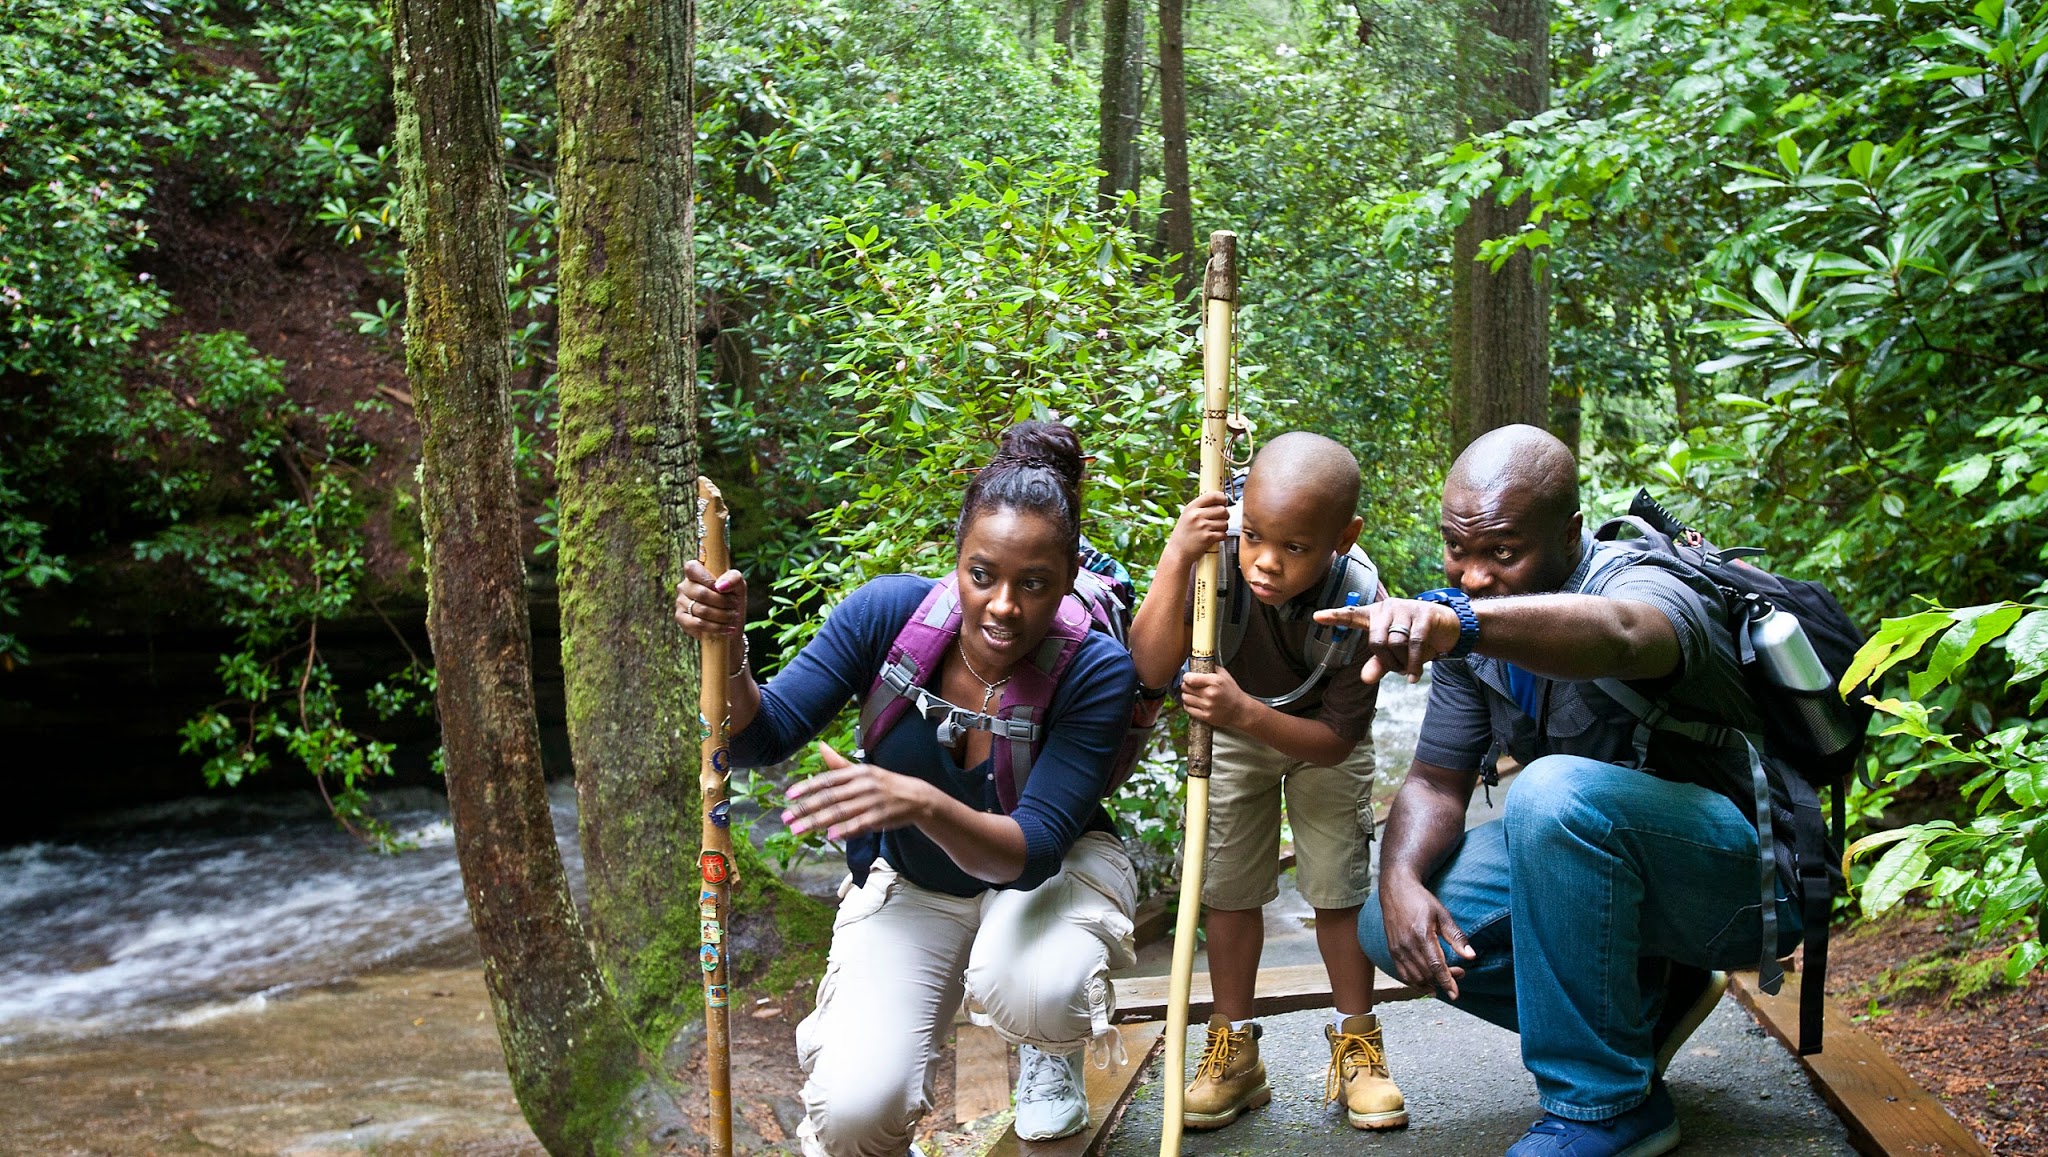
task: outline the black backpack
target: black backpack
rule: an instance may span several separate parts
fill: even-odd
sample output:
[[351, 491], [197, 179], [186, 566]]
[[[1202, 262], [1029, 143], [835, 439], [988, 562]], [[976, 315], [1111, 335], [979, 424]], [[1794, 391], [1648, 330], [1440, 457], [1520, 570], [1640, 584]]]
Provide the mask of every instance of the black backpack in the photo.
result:
[[[1862, 701], [1868, 686], [1857, 687], [1845, 698], [1835, 689], [1865, 638], [1828, 589], [1815, 582], [1785, 578], [1746, 561], [1765, 552], [1752, 548], [1717, 548], [1665, 510], [1647, 491], [1638, 491], [1626, 516], [1608, 521], [1595, 532], [1596, 539], [1674, 559], [1709, 579], [1722, 594], [1740, 656], [1744, 681], [1763, 724], [1757, 734], [1669, 719], [1663, 703], [1653, 703], [1617, 680], [1600, 680], [1597, 686], [1638, 718], [1638, 752], [1645, 751], [1649, 731], [1659, 730], [1749, 751], [1755, 783], [1760, 856], [1774, 858], [1769, 783], [1781, 789], [1791, 806], [1792, 862], [1803, 913], [1804, 969], [1801, 985], [1800, 1054], [1821, 1051], [1828, 934], [1845, 825], [1845, 799], [1850, 775], [1857, 769], [1872, 708]], [[1752, 645], [1749, 624], [1774, 608], [1795, 616], [1830, 678], [1828, 688], [1806, 694], [1784, 688], [1769, 678]], [[1765, 933], [1761, 975], [1767, 990], [1776, 991], [1775, 895], [1762, 897]], [[1822, 817], [1819, 791], [1831, 792], [1832, 828]]]

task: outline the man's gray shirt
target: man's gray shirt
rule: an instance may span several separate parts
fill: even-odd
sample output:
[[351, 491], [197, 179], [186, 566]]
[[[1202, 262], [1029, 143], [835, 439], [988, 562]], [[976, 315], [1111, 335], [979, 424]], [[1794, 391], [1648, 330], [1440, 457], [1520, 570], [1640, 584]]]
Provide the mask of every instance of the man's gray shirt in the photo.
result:
[[[1511, 690], [1507, 662], [1477, 654], [1463, 660], [1438, 659], [1432, 663], [1432, 687], [1416, 750], [1416, 759], [1455, 770], [1477, 772], [1503, 752], [1523, 764], [1545, 754], [1569, 754], [1621, 765], [1636, 765], [1637, 718], [1592, 683], [1536, 677], [1537, 718], [1527, 715]], [[1760, 723], [1743, 684], [1739, 656], [1719, 593], [1707, 577], [1652, 553], [1595, 542], [1589, 533], [1582, 538], [1582, 562], [1560, 592], [1593, 594], [1651, 605], [1670, 619], [1679, 643], [1680, 664], [1672, 676], [1627, 684], [1649, 700], [1666, 703], [1673, 717], [1729, 725], [1754, 732]], [[1732, 799], [1747, 817], [1755, 810], [1746, 753], [1659, 732], [1651, 737], [1647, 770], [1663, 778], [1700, 784]]]

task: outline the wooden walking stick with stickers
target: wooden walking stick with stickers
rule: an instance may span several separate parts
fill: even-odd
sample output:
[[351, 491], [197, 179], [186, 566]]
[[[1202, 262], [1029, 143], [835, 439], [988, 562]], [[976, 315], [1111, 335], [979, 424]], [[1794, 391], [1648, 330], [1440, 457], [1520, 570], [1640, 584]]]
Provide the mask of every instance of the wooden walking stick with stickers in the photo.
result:
[[[1181, 1151], [1186, 1074], [1185, 1067], [1190, 995], [1208, 828], [1209, 781], [1213, 736], [1210, 725], [1191, 718], [1188, 725], [1187, 791], [1180, 894], [1167, 1004], [1165, 1094], [1160, 1157], [1178, 1157]], [[1212, 232], [1204, 285], [1203, 380], [1199, 494], [1224, 489], [1238, 272], [1235, 233]], [[1217, 669], [1218, 611], [1217, 588], [1220, 547], [1212, 547], [1197, 566], [1193, 596], [1190, 672], [1211, 673]]]
[[[726, 674], [729, 668], [730, 639], [715, 631], [701, 639], [699, 720], [702, 726], [700, 781], [703, 811], [700, 863], [700, 954], [705, 998], [707, 1077], [710, 1099], [710, 1125], [717, 1157], [732, 1155], [729, 994], [726, 934], [732, 866], [732, 848], [727, 780], [729, 767]], [[708, 478], [697, 478], [700, 560], [714, 577], [728, 570], [726, 508], [721, 492]]]

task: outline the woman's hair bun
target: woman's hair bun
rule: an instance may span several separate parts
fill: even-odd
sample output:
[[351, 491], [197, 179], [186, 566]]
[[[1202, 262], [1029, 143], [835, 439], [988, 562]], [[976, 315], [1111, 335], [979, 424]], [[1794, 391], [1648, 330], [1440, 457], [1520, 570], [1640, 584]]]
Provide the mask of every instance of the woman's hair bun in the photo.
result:
[[1018, 465], [1048, 468], [1056, 472], [1069, 488], [1077, 490], [1081, 485], [1084, 463], [1079, 437], [1073, 429], [1061, 423], [1030, 420], [1015, 424], [1005, 432], [990, 465]]
[[963, 541], [971, 524], [982, 511], [1007, 508], [1031, 511], [1053, 517], [1077, 551], [1080, 542], [1081, 488], [1084, 465], [1079, 436], [1065, 424], [1032, 420], [1018, 423], [1004, 432], [997, 451], [986, 466], [977, 471], [964, 496], [961, 513], [956, 525], [956, 545]]

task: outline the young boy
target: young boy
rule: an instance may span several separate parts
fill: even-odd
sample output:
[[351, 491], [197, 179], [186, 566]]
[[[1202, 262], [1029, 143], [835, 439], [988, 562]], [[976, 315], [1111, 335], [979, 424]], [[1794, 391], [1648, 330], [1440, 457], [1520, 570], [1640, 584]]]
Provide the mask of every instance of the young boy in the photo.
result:
[[[1219, 672], [1186, 675], [1179, 696], [1189, 715], [1214, 727], [1209, 839], [1202, 892], [1215, 1011], [1197, 1076], [1186, 1091], [1185, 1127], [1219, 1128], [1271, 1100], [1251, 1011], [1263, 941], [1262, 905], [1277, 897], [1282, 795], [1292, 822], [1300, 894], [1315, 909], [1318, 946], [1331, 982], [1336, 1015], [1324, 1032], [1332, 1047], [1326, 1097], [1343, 1101], [1349, 1123], [1360, 1129], [1392, 1129], [1408, 1123], [1403, 1096], [1388, 1076], [1373, 1002], [1373, 970], [1357, 938], [1357, 916], [1370, 891], [1371, 788], [1374, 776], [1370, 729], [1377, 691], [1358, 677], [1366, 654], [1328, 671], [1300, 697], [1277, 708], [1259, 700], [1284, 697], [1314, 675], [1304, 647], [1332, 566], [1352, 547], [1360, 531], [1358, 462], [1342, 445], [1317, 434], [1291, 431], [1265, 445], [1252, 463], [1243, 496], [1236, 577], [1252, 597], [1242, 640]], [[1183, 509], [1129, 635], [1139, 677], [1146, 687], [1167, 686], [1191, 652], [1190, 596], [1195, 565], [1229, 530], [1229, 503], [1222, 492], [1201, 495]]]

